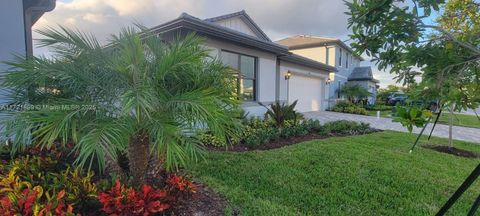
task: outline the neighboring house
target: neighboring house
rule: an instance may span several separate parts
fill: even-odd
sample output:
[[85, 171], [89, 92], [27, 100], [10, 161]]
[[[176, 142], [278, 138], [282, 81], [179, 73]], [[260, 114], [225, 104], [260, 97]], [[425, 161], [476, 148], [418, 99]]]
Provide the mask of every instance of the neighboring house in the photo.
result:
[[[55, 0], [0, 0], [0, 29], [2, 29], [0, 34], [0, 73], [5, 73], [8, 69], [7, 65], [1, 63], [2, 62], [12, 60], [16, 54], [17, 55], [25, 57], [28, 55], [32, 55], [32, 33], [31, 29], [33, 25], [42, 16], [44, 12], [50, 11], [55, 8]], [[4, 104], [4, 94], [0, 92], [0, 104]]]
[[[304, 57], [327, 64], [336, 68], [338, 72], [334, 74], [334, 77], [330, 80], [325, 93], [326, 102], [324, 102], [325, 109], [331, 108], [337, 101], [343, 99], [339, 90], [348, 82], [350, 77], [355, 69], [360, 66], [360, 62], [365, 60], [359, 56], [354, 55], [352, 49], [342, 41], [338, 39], [305, 35], [297, 35], [277, 41], [277, 43], [287, 46], [291, 52]], [[376, 94], [376, 88], [368, 90], [375, 94]], [[368, 86], [368, 84], [362, 84], [362, 86]]]
[[366, 89], [372, 94], [368, 98], [368, 104], [375, 104], [376, 100], [378, 85], [379, 81], [375, 79], [374, 79], [371, 67], [369, 66], [367, 67], [358, 67], [354, 68], [354, 69], [348, 78], [348, 82], [353, 84], [357, 84]]
[[273, 42], [269, 38], [250, 17], [244, 10], [234, 13], [207, 19], [200, 19], [184, 13], [178, 18], [150, 29], [153, 33], [157, 33], [160, 38], [167, 41], [179, 35], [184, 35], [193, 32], [206, 38], [204, 46], [210, 49], [211, 56], [218, 58], [241, 74], [238, 80], [238, 93], [243, 101], [243, 108], [252, 115], [261, 116], [265, 113], [266, 109], [263, 105], [268, 105], [275, 101], [292, 102], [298, 99], [297, 110], [302, 112], [323, 110], [325, 97], [325, 87], [330, 73], [337, 71], [335, 67], [307, 58], [289, 52], [288, 48]]

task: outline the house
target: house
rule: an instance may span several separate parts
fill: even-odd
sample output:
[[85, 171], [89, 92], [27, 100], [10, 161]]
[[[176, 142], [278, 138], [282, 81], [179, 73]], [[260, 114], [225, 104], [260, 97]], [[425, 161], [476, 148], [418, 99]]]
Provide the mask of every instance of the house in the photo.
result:
[[349, 76], [348, 78], [348, 82], [353, 84], [357, 84], [364, 88], [368, 90], [371, 94], [368, 98], [368, 104], [375, 104], [376, 100], [377, 90], [379, 86], [377, 85], [379, 81], [375, 79], [374, 79], [371, 67], [367, 66], [369, 67], [355, 67], [352, 72]]
[[[9, 66], [1, 63], [2, 62], [11, 60], [16, 55], [23, 56], [32, 55], [32, 33], [31, 28], [45, 12], [54, 10], [56, 1], [54, 0], [2, 0], [0, 3], [0, 29], [2, 29], [0, 36], [0, 73], [5, 73]], [[4, 103], [3, 93], [0, 93], [0, 103]]]
[[[327, 64], [336, 68], [338, 72], [331, 78], [328, 86], [325, 92], [326, 101], [324, 103], [326, 109], [331, 108], [339, 100], [343, 99], [339, 91], [348, 81], [354, 81], [362, 86], [372, 86], [373, 82], [375, 87], [378, 81], [372, 78], [368, 79], [366, 78], [359, 79], [356, 74], [352, 77], [354, 71], [358, 71], [369, 70], [371, 76], [371, 68], [367, 69], [364, 67], [359, 68], [360, 62], [364, 60], [363, 58], [354, 54], [352, 49], [342, 41], [338, 39], [306, 35], [297, 35], [277, 41], [277, 43], [287, 46], [292, 53], [317, 61]], [[376, 87], [372, 89], [368, 88], [369, 91], [376, 96]], [[370, 98], [369, 100], [374, 104], [375, 100]]]
[[318, 61], [295, 54], [289, 51], [288, 47], [273, 42], [252, 19], [244, 10], [236, 13], [205, 19], [201, 19], [184, 13], [176, 19], [149, 29], [163, 40], [167, 41], [177, 36], [194, 32], [198, 35], [205, 37], [206, 41], [203, 45], [210, 50], [210, 55], [221, 60], [240, 73], [238, 80], [238, 93], [243, 102], [242, 107], [251, 115], [262, 116], [266, 111], [265, 105], [278, 101], [290, 103], [298, 99], [297, 110], [303, 112], [323, 110], [324, 105], [326, 85], [330, 74], [337, 71], [335, 67]]

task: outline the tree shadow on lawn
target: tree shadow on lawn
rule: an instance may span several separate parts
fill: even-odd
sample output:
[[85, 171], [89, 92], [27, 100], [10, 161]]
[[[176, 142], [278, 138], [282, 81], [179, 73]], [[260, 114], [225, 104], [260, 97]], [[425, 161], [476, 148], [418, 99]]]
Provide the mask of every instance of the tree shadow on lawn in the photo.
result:
[[449, 154], [456, 156], [467, 158], [479, 158], [479, 156], [477, 153], [470, 151], [453, 147], [451, 147], [443, 145], [434, 145], [431, 144], [427, 145], [422, 145], [423, 148], [430, 149], [439, 152]]

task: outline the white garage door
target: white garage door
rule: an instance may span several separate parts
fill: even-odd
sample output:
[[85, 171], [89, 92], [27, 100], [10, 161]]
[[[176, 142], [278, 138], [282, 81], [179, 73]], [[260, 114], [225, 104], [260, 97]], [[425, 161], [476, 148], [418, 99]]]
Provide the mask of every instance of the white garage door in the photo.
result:
[[288, 97], [290, 103], [298, 100], [296, 108], [298, 112], [303, 112], [316, 111], [321, 110], [321, 105], [322, 95], [324, 91], [323, 86], [323, 79], [315, 77], [305, 76], [294, 74], [289, 81], [289, 93]]

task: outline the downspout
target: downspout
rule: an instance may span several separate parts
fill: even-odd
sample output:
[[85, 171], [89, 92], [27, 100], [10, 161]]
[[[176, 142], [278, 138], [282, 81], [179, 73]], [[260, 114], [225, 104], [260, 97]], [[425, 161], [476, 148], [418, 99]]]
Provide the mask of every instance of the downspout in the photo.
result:
[[276, 77], [275, 94], [275, 101], [279, 101], [280, 97], [280, 61], [279, 56], [277, 56], [276, 61]]
[[32, 15], [36, 13], [42, 13], [51, 11], [55, 8], [56, 4], [56, 0], [51, 0], [41, 1], [41, 3], [47, 2], [47, 3], [40, 6], [34, 6], [26, 8], [25, 7], [25, 0], [23, 1], [24, 5], [24, 14], [25, 34], [26, 56], [29, 57], [29, 56], [33, 56], [32, 33], [32, 27], [34, 23], [32, 23]]
[[280, 63], [281, 65], [280, 58], [278, 57], [287, 56], [286, 54], [280, 54], [276, 56], [276, 78], [275, 95], [275, 99], [276, 101], [280, 101], [280, 74]]

